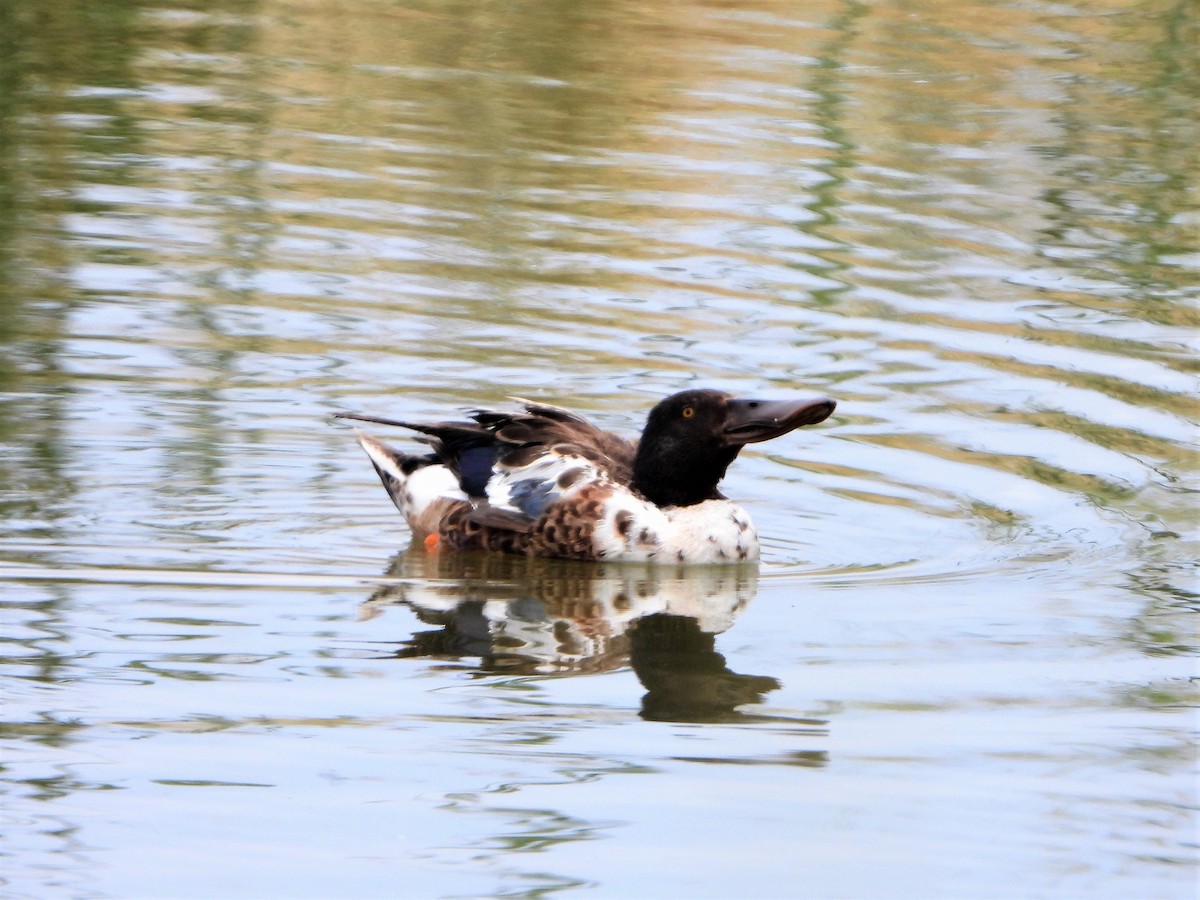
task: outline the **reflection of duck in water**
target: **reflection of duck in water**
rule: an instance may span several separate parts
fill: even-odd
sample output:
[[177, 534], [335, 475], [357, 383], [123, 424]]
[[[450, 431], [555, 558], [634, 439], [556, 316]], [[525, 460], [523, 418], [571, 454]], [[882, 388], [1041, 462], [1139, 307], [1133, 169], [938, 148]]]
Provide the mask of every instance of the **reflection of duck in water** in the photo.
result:
[[653, 407], [637, 444], [600, 430], [572, 412], [527, 402], [523, 413], [474, 412], [471, 422], [413, 424], [351, 413], [341, 417], [403, 426], [423, 433], [433, 452], [425, 456], [406, 455], [361, 432], [358, 437], [398, 509], [405, 516], [414, 535], [428, 546], [458, 550], [497, 550], [526, 556], [667, 563], [718, 563], [758, 559], [758, 538], [745, 511], [719, 494], [718, 484], [744, 444], [768, 440], [829, 417], [835, 406], [832, 400], [766, 401], [736, 399], [718, 391], [692, 390], [670, 396]]
[[679, 572], [670, 569], [528, 559], [490, 554], [427, 554], [416, 548], [397, 557], [389, 574], [411, 580], [382, 588], [363, 604], [363, 616], [378, 615], [385, 606], [399, 602], [410, 606], [422, 621], [440, 626], [439, 630], [420, 633], [403, 642], [396, 656], [434, 658], [480, 657], [482, 671], [518, 674], [599, 672], [631, 665], [648, 692], [643, 701], [643, 715], [650, 719], [685, 721], [732, 721], [741, 717], [735, 707], [761, 702], [764, 695], [780, 686], [775, 678], [733, 673], [715, 648], [715, 636], [729, 628], [756, 593], [757, 574], [754, 566], [709, 567]]

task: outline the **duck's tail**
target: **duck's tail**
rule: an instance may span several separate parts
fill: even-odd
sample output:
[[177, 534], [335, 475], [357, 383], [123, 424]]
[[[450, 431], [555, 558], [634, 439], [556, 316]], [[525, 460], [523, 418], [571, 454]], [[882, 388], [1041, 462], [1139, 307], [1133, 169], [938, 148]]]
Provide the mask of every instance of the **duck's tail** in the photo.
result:
[[468, 501], [459, 484], [458, 479], [434, 454], [422, 455], [406, 454], [357, 429], [357, 437], [397, 509], [406, 519], [415, 537], [421, 538], [437, 532], [441, 521], [455, 507]]

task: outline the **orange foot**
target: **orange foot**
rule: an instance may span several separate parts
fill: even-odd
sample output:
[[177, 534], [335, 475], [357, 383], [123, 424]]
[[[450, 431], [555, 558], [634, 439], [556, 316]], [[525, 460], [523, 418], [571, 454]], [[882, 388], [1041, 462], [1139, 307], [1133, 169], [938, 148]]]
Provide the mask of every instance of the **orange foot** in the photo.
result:
[[423, 542], [426, 552], [433, 553], [438, 552], [440, 541], [440, 536], [436, 533], [432, 533], [427, 535]]

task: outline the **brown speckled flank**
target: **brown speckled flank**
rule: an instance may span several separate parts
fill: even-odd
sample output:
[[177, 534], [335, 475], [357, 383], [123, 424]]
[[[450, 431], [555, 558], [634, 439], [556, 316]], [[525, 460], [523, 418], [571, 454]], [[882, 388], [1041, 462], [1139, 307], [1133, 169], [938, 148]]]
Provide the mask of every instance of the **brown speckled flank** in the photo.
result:
[[595, 559], [598, 555], [598, 549], [594, 540], [597, 524], [603, 518], [606, 502], [613, 494], [612, 486], [594, 483], [583, 487], [573, 495], [571, 501], [551, 504], [534, 525], [526, 552], [531, 555], [575, 559]]
[[473, 519], [471, 505], [465, 501], [451, 501], [454, 507], [442, 516], [437, 532], [441, 540], [441, 546], [458, 551], [494, 551], [515, 554], [527, 553], [529, 535], [520, 531], [488, 526]]

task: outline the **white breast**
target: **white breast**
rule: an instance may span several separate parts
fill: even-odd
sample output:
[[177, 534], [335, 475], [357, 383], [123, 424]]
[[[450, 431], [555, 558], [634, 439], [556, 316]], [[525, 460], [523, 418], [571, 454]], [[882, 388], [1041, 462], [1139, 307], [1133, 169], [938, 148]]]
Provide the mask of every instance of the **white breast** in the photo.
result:
[[594, 539], [603, 559], [686, 564], [713, 564], [755, 561], [759, 558], [759, 544], [757, 534], [747, 514], [738, 505], [726, 500], [713, 500], [689, 506], [661, 509], [624, 490], [617, 490], [605, 504], [603, 520], [597, 526]]
[[665, 510], [672, 527], [666, 551], [685, 558], [681, 561], [693, 563], [715, 563], [745, 561], [757, 561], [760, 551], [757, 533], [749, 517], [741, 507], [727, 500], [710, 500], [699, 504]]

